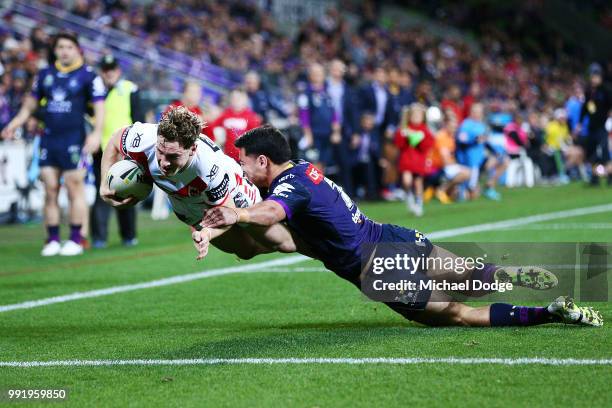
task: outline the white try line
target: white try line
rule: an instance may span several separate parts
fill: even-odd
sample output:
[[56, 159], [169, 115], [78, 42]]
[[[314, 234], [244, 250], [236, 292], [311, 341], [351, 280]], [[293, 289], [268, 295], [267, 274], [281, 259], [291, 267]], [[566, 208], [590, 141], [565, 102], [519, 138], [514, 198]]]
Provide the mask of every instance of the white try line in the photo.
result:
[[585, 366], [602, 365], [612, 365], [612, 359], [578, 359], [568, 358], [564, 359], [548, 358], [464, 358], [449, 357], [445, 358], [220, 358], [198, 359], [175, 359], [171, 360], [151, 359], [117, 360], [67, 360], [45, 361], [0, 361], [0, 367], [17, 367], [21, 368], [42, 367], [68, 367], [83, 366], [88, 367], [105, 366], [172, 366], [225, 365], [293, 365], [308, 364], [331, 365], [405, 365], [428, 364], [473, 365], [504, 365], [508, 366], [521, 365]]
[[[217, 276], [239, 273], [247, 273], [261, 271], [265, 269], [296, 264], [311, 259], [301, 255], [293, 255], [269, 261], [216, 269], [145, 282], [111, 287], [83, 292], [77, 292], [70, 294], [0, 306], [0, 313], [23, 309], [28, 309], [60, 303], [83, 299], [92, 298], [133, 291], [182, 283]], [[453, 237], [478, 232], [490, 231], [515, 226], [557, 219], [612, 211], [612, 204], [602, 205], [548, 213], [525, 217], [446, 230], [426, 234], [431, 240]]]

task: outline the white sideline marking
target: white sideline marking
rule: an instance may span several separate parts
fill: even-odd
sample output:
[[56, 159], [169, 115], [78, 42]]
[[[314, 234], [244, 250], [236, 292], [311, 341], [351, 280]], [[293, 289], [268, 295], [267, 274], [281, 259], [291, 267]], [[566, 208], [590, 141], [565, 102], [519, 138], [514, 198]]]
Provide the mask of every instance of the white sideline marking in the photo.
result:
[[550, 224], [538, 224], [518, 226], [513, 226], [504, 229], [506, 230], [590, 230], [594, 229], [599, 230], [612, 230], [612, 223], [552, 223]]
[[45, 361], [12, 361], [0, 362], [0, 367], [13, 367], [26, 368], [35, 367], [114, 366], [165, 366], [210, 365], [262, 365], [285, 364], [334, 364], [357, 365], [382, 364], [399, 365], [434, 364], [469, 365], [485, 364], [496, 365], [543, 365], [566, 366], [603, 365], [612, 365], [612, 359], [577, 359], [531, 358], [463, 358], [450, 357], [446, 358], [223, 358], [163, 360], [159, 359], [143, 360], [67, 360]]
[[[301, 255], [293, 255], [273, 260], [244, 265], [216, 269], [140, 283], [117, 286], [101, 289], [75, 293], [19, 303], [0, 306], [0, 313], [22, 309], [27, 309], [76, 300], [103, 296], [149, 288], [171, 285], [206, 278], [236, 273], [245, 273], [259, 271], [264, 268], [291, 265], [311, 259]], [[501, 221], [445, 230], [426, 234], [429, 239], [440, 239], [478, 232], [494, 230], [544, 221], [569, 217], [612, 211], [612, 204], [574, 209], [536, 215]]]
[[451, 229], [425, 234], [430, 239], [438, 239], [458, 236], [477, 232], [481, 232], [502, 229], [551, 220], [599, 213], [612, 211], [612, 204], [605, 204], [596, 206], [573, 209], [535, 215], [496, 222], [488, 223], [465, 227]]
[[182, 275], [151, 281], [133, 284], [117, 286], [101, 289], [75, 293], [14, 304], [0, 306], [0, 313], [21, 309], [28, 309], [57, 303], [61, 303], [80, 299], [91, 298], [144, 289], [170, 285], [216, 276], [237, 273], [245, 273], [254, 272], [266, 268], [288, 265], [302, 262], [311, 258], [300, 255], [294, 255], [273, 260], [251, 264], [216, 269], [189, 274]]

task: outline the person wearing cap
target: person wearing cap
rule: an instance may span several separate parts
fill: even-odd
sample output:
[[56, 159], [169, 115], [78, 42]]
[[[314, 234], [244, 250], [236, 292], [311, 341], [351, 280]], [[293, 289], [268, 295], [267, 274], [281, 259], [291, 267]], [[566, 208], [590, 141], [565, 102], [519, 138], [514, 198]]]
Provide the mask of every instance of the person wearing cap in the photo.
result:
[[[33, 85], [31, 94], [26, 96], [19, 112], [2, 131], [2, 137], [6, 139], [13, 137], [17, 129], [24, 125], [43, 100], [42, 117], [45, 127], [41, 140], [40, 153], [40, 176], [45, 189], [44, 217], [48, 236], [41, 253], [42, 257], [58, 255], [71, 256], [82, 254], [85, 240], [80, 230], [87, 219], [87, 206], [85, 190], [85, 182], [86, 170], [84, 164], [88, 155], [93, 153], [99, 148], [104, 120], [104, 85], [91, 66], [85, 65], [77, 37], [71, 33], [61, 32], [55, 36], [52, 45], [54, 60], [50, 66], [39, 71]], [[70, 238], [60, 245], [60, 208], [57, 201], [62, 177], [70, 202]], [[87, 135], [85, 115], [91, 102], [93, 104], [94, 124], [92, 132]]]
[[[612, 184], [612, 178], [608, 135], [605, 125], [607, 119], [612, 108], [612, 93], [608, 87], [603, 83], [603, 71], [601, 65], [594, 63], [589, 66], [589, 84], [585, 91], [585, 99], [581, 110], [580, 119], [580, 123], [588, 116], [587, 137], [580, 139], [587, 160], [593, 167], [591, 181], [591, 185], [599, 185], [599, 178], [608, 174], [608, 185]], [[579, 133], [582, 130], [579, 124], [575, 133]]]
[[[116, 58], [112, 54], [103, 55], [99, 63], [100, 74], [106, 88], [106, 95], [104, 103], [106, 113], [103, 126], [101, 147], [93, 156], [94, 160], [93, 165], [97, 191], [99, 191], [101, 181], [103, 177], [101, 173], [101, 163], [102, 153], [112, 135], [116, 130], [144, 120], [140, 104], [139, 90], [136, 84], [122, 77], [122, 71]], [[108, 222], [110, 215], [111, 207], [96, 194], [96, 200], [90, 212], [92, 240], [93, 248], [104, 248], [107, 242], [108, 232]], [[136, 211], [135, 206], [123, 209], [116, 209], [120, 235], [125, 246], [132, 246], [136, 244]]]

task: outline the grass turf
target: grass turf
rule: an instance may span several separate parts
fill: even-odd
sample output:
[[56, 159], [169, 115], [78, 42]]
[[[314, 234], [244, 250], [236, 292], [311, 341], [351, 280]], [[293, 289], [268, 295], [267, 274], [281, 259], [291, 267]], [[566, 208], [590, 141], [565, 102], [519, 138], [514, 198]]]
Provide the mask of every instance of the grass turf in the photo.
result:
[[[328, 272], [262, 272], [221, 276], [181, 284], [4, 313], [0, 313], [0, 361], [33, 361], [87, 359], [167, 359], [277, 357], [482, 357], [612, 358], [609, 326], [595, 329], [556, 325], [516, 329], [425, 328], [402, 319], [383, 306], [366, 301], [349, 285]], [[0, 388], [69, 388], [68, 405], [123, 406], [256, 406], [287, 405], [296, 406], [383, 405], [420, 403], [435, 406], [549, 406], [557, 404], [576, 406], [611, 406], [612, 366], [511, 366], [426, 364], [400, 366], [380, 365], [311, 365], [150, 366], [146, 367], [0, 368]], [[145, 281], [238, 264], [232, 257], [214, 250], [204, 262], [197, 262], [186, 229], [175, 220], [152, 222], [144, 212], [139, 219], [139, 247], [121, 248], [114, 229], [109, 249], [89, 252], [84, 257], [42, 259], [39, 254], [43, 234], [40, 226], [0, 227], [0, 304], [8, 304], [76, 292]], [[369, 204], [360, 206], [366, 214], [379, 221], [415, 227], [428, 232], [548, 212], [611, 203], [611, 190], [591, 190], [575, 184], [567, 187], [505, 190], [503, 202], [480, 201], [449, 206], [426, 205], [426, 216], [420, 219], [408, 217], [402, 204]], [[612, 242], [612, 229], [576, 229], [575, 224], [609, 223], [610, 212], [541, 222], [556, 225], [556, 229], [519, 229], [483, 232], [449, 238], [456, 241], [589, 241]], [[597, 304], [607, 318], [612, 316], [611, 303]], [[319, 262], [307, 261], [294, 266], [319, 266]], [[273, 259], [279, 255], [271, 255], [254, 260]], [[568, 223], [567, 231], [558, 225]]]

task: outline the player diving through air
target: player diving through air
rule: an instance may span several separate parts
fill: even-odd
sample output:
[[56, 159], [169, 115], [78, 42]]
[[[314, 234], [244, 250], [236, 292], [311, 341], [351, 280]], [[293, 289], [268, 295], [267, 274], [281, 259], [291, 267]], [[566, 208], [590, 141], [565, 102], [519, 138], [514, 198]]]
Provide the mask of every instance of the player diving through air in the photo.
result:
[[[219, 205], [208, 209], [202, 223], [204, 230], [224, 228], [237, 224], [267, 227], [285, 223], [294, 237], [299, 236], [306, 246], [298, 242], [297, 250], [322, 261], [326, 267], [342, 278], [362, 289], [368, 278], [368, 270], [374, 255], [394, 247], [399, 247], [412, 258], [425, 257], [433, 258], [457, 256], [433, 244], [419, 232], [394, 225], [377, 223], [367, 218], [339, 186], [326, 178], [318, 169], [308, 162], [292, 162], [290, 149], [284, 136], [277, 129], [266, 126], [250, 130], [234, 143], [240, 150], [241, 165], [249, 180], [259, 187], [267, 189], [269, 194], [265, 200], [246, 207]], [[393, 301], [384, 301], [389, 307], [406, 318], [431, 326], [527, 326], [558, 322], [592, 326], [604, 325], [601, 314], [589, 307], [578, 307], [570, 297], [559, 297], [547, 307], [533, 307], [496, 303], [481, 307], [473, 307], [452, 300], [447, 293], [432, 288], [407, 292], [400, 291]], [[558, 285], [556, 276], [543, 268], [500, 267], [486, 262], [460, 274], [453, 270], [447, 270], [442, 267], [421, 268], [416, 275], [418, 279], [456, 281], [477, 280], [490, 283], [506, 282], [535, 289], [545, 289]], [[199, 249], [205, 256], [207, 234], [203, 234]], [[395, 270], [391, 272], [402, 277], [402, 271]], [[473, 296], [479, 296], [485, 293], [466, 293]], [[371, 248], [372, 253], [363, 253]]]
[[[113, 164], [125, 158], [133, 159], [144, 168], [146, 176], [167, 193], [175, 213], [181, 221], [191, 226], [192, 238], [201, 259], [206, 255], [209, 242], [223, 251], [235, 254], [242, 259], [248, 259], [258, 254], [276, 251], [293, 253], [296, 249], [291, 235], [283, 225], [279, 224], [264, 227], [251, 225], [201, 229], [200, 222], [206, 209], [222, 205], [227, 208], [251, 206], [261, 200], [259, 190], [243, 176], [243, 171], [235, 160], [225, 155], [221, 149], [208, 138], [200, 133], [202, 124], [199, 118], [185, 108], [179, 107], [166, 113], [158, 124], [139, 123], [117, 130], [112, 136], [103, 154], [100, 173], [106, 175]], [[136, 203], [135, 197], [119, 198], [109, 187], [107, 182], [101, 182], [100, 193], [101, 198], [114, 207], [130, 206]]]

